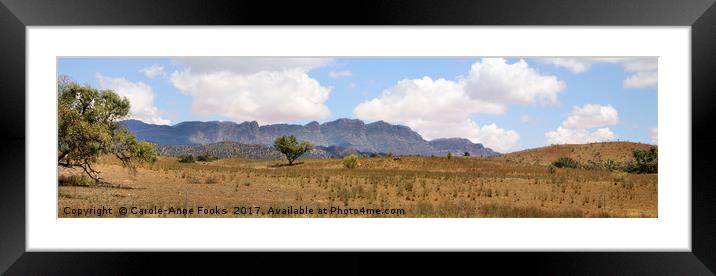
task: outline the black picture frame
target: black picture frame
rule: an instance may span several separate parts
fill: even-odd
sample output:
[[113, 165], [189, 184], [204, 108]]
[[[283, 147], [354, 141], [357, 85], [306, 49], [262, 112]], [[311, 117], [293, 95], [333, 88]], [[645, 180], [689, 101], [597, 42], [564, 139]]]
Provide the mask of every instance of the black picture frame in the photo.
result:
[[[25, 143], [25, 74], [26, 26], [85, 25], [471, 25], [684, 26], [691, 26], [692, 126], [691, 154], [692, 192], [692, 252], [584, 252], [478, 253], [465, 264], [477, 267], [484, 265], [496, 266], [504, 272], [524, 271], [549, 274], [634, 274], [713, 275], [716, 267], [716, 217], [711, 211], [716, 204], [716, 189], [709, 176], [716, 159], [715, 136], [710, 125], [716, 117], [711, 109], [716, 103], [716, 7], [713, 0], [684, 1], [674, 0], [561, 0], [440, 1], [420, 0], [378, 1], [219, 1], [161, 0], [150, 1], [42, 0], [0, 0], [0, 124], [0, 138], [4, 147], [0, 160], [3, 176], [0, 181], [0, 271], [12, 275], [45, 275], [167, 273], [171, 270], [187, 273], [207, 273], [244, 264], [271, 270], [277, 268], [304, 270], [331, 273], [308, 266], [310, 260], [298, 260], [284, 254], [238, 256], [234, 253], [82, 252], [26, 252], [25, 162], [26, 149], [33, 146]], [[337, 254], [319, 253], [307, 258], [319, 261], [321, 268], [336, 266], [350, 272], [381, 262], [357, 260], [382, 260], [383, 256], [341, 253]], [[399, 271], [434, 269], [444, 272], [461, 269], [461, 265], [442, 266], [431, 256], [413, 254], [407, 257], [420, 266], [406, 264]], [[673, 185], [689, 183], [667, 183]]]

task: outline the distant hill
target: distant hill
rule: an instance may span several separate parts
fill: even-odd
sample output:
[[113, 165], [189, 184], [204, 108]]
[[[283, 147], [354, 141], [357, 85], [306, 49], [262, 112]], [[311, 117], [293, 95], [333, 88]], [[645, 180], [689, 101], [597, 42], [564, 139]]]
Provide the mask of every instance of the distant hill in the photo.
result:
[[610, 160], [621, 162], [629, 161], [633, 160], [632, 152], [636, 149], [648, 149], [651, 145], [647, 144], [628, 142], [604, 142], [600, 143], [580, 144], [570, 144], [554, 145], [510, 153], [494, 158], [513, 162], [547, 165], [561, 157], [568, 157], [581, 162], [594, 161], [596, 162]]
[[469, 152], [471, 156], [495, 156], [500, 154], [490, 149], [463, 138], [440, 139], [428, 141], [407, 126], [395, 125], [380, 121], [367, 124], [360, 120], [354, 119], [340, 119], [320, 124], [314, 121], [304, 125], [282, 124], [265, 125], [261, 126], [255, 121], [241, 123], [212, 121], [208, 122], [183, 122], [173, 126], [148, 124], [137, 120], [128, 120], [121, 122], [139, 139], [162, 145], [195, 145], [212, 144], [225, 141], [236, 142], [247, 145], [272, 145], [276, 138], [285, 135], [295, 135], [297, 139], [307, 141], [327, 149], [333, 146], [335, 150], [351, 150], [368, 153], [391, 153], [397, 155], [445, 155], [449, 152], [461, 155], [465, 152]]
[[471, 156], [494, 156], [498, 154], [490, 149], [485, 147], [481, 144], [477, 144], [473, 143], [469, 140], [464, 138], [443, 138], [430, 141], [429, 143], [437, 153], [436, 155], [447, 155], [448, 152], [455, 154], [462, 155], [466, 152], [470, 153]]
[[[236, 157], [250, 159], [262, 159], [271, 160], [284, 158], [283, 155], [268, 145], [248, 144], [244, 144], [236, 142], [225, 141], [216, 143], [206, 144], [174, 145], [168, 145], [158, 144], [156, 147], [160, 155], [171, 156], [177, 156], [189, 154], [196, 156], [206, 153], [212, 156], [222, 158], [227, 158]], [[381, 155], [386, 155], [382, 153], [363, 152], [348, 148], [333, 146], [329, 147], [317, 146], [303, 156], [306, 158], [337, 158], [352, 154], [367, 156], [372, 154]]]

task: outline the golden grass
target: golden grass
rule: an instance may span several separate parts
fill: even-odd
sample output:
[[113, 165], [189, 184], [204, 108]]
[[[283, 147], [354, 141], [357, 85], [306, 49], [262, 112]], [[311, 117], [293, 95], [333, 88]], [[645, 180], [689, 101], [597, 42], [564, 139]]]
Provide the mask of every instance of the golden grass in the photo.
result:
[[[618, 175], [608, 172], [567, 169], [559, 169], [550, 174], [544, 165], [511, 162], [498, 158], [456, 157], [449, 160], [443, 157], [360, 158], [355, 169], [344, 169], [342, 159], [302, 160], [302, 164], [294, 166], [275, 166], [285, 161], [226, 159], [211, 162], [179, 163], [176, 158], [159, 157], [157, 163], [140, 167], [135, 175], [122, 168], [117, 160], [105, 156], [97, 165], [103, 177], [113, 185], [100, 187], [80, 185], [59, 185], [58, 213], [60, 217], [73, 217], [63, 213], [64, 208], [118, 207], [163, 208], [182, 208], [228, 208], [227, 215], [206, 214], [192, 215], [188, 217], [261, 217], [254, 214], [233, 214], [233, 207], [259, 208], [265, 212], [269, 207], [280, 208], [307, 206], [312, 209], [336, 207], [347, 208], [403, 208], [405, 215], [262, 215], [273, 217], [657, 217], [657, 175]], [[60, 168], [60, 176], [80, 175], [80, 171]], [[133, 215], [128, 217], [184, 217], [184, 215]]]

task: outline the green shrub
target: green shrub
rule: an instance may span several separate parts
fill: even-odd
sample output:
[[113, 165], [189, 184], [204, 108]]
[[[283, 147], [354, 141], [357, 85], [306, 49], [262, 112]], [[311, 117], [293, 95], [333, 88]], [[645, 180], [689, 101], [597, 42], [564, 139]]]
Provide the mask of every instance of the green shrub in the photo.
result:
[[612, 171], [610, 172], [619, 171], [626, 171], [630, 164], [625, 162], [626, 163], [618, 162], [613, 160], [609, 160], [597, 162], [590, 160], [585, 163], [580, 165], [581, 169], [600, 171]]
[[639, 173], [658, 173], [658, 150], [657, 146], [652, 146], [647, 150], [634, 150], [633, 155], [635, 162], [629, 169], [630, 172]]
[[204, 153], [204, 154], [197, 156], [196, 161], [210, 162], [213, 161], [217, 160], [219, 158], [209, 155], [208, 153]]
[[451, 152], [448, 152], [447, 157], [448, 159], [452, 159], [452, 155], [453, 156]]
[[188, 155], [184, 155], [180, 156], [179, 161], [181, 163], [194, 163], [195, 161], [194, 156], [190, 154]]
[[575, 160], [571, 158], [567, 157], [561, 157], [551, 163], [553, 164], [552, 165], [558, 168], [577, 168], [579, 167], [579, 163]]
[[357, 167], [358, 161], [358, 159], [356, 155], [354, 154], [352, 154], [343, 158], [343, 164], [344, 168], [352, 169]]
[[468, 152], [464, 152], [464, 155], [462, 156], [469, 157], [470, 155], [470, 153]]

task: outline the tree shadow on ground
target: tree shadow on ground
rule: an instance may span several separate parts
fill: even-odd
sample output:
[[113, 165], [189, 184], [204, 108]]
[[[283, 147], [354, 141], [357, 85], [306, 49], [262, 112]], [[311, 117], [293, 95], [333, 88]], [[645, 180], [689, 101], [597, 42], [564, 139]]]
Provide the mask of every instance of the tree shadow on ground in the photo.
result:
[[99, 188], [122, 189], [147, 189], [145, 188], [141, 188], [126, 186], [119, 184], [112, 184], [107, 182], [92, 184], [72, 182], [73, 181], [58, 181], [58, 186], [63, 187], [70, 187], [93, 188]]
[[267, 167], [275, 168], [282, 167], [290, 167], [298, 165], [304, 164], [304, 162], [296, 162], [291, 165], [284, 163], [279, 163], [271, 164]]

